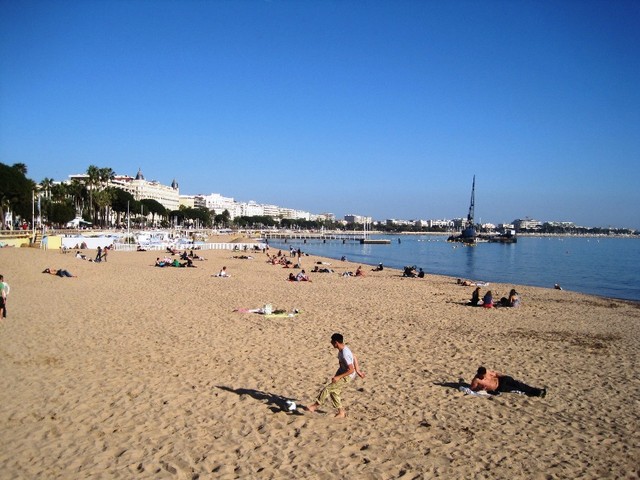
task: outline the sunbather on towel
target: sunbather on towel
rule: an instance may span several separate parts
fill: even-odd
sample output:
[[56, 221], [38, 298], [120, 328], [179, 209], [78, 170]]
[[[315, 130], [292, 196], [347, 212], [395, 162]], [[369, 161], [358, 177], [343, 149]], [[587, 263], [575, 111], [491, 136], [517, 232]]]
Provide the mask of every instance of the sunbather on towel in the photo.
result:
[[495, 371], [489, 370], [480, 365], [471, 383], [470, 389], [474, 391], [484, 390], [488, 392], [509, 392], [520, 391], [529, 396], [542, 397], [546, 397], [546, 388], [541, 388], [532, 387], [511, 377]]

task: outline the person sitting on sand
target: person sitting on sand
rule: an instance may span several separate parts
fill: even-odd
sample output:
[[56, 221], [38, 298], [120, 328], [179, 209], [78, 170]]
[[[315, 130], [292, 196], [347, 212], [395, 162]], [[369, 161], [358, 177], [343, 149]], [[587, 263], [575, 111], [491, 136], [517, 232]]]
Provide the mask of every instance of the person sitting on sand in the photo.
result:
[[512, 289], [507, 300], [509, 308], [510, 307], [515, 308], [520, 307], [520, 297], [515, 289]]
[[301, 270], [296, 276], [296, 281], [309, 281], [309, 278], [306, 273], [305, 270]]
[[361, 266], [358, 266], [356, 270], [355, 275], [357, 277], [363, 277], [365, 276]]
[[402, 276], [405, 277], [415, 278], [417, 274], [416, 271], [416, 267], [415, 265], [413, 266], [406, 266], [404, 267], [404, 271]]
[[338, 333], [334, 333], [331, 337], [331, 345], [338, 350], [338, 355], [339, 367], [336, 373], [331, 379], [331, 383], [323, 388], [312, 405], [304, 409], [310, 412], [315, 412], [326, 400], [329, 397], [334, 408], [338, 410], [336, 418], [344, 418], [346, 414], [345, 410], [342, 406], [340, 395], [343, 387], [358, 376], [365, 379], [365, 373], [360, 370], [357, 359], [350, 349], [344, 342], [343, 336]]
[[71, 273], [64, 269], [53, 269], [47, 268], [41, 273], [46, 273], [57, 276], [62, 277], [77, 278], [77, 276], [71, 274]]
[[379, 263], [377, 267], [372, 269], [372, 271], [383, 271], [384, 267], [383, 268], [383, 263]]
[[478, 305], [479, 307], [480, 299], [480, 287], [476, 287], [472, 293], [472, 297], [469, 303], [469, 305], [477, 307]]
[[86, 256], [80, 253], [82, 252], [78, 251], [77, 252], [75, 256], [77, 258], [84, 260], [86, 260]]
[[157, 267], [164, 267], [166, 266], [166, 262], [159, 259], [159, 257], [157, 257], [156, 261], [154, 266]]
[[492, 293], [490, 289], [484, 296], [483, 298], [483, 302], [482, 306], [485, 308], [493, 308], [494, 306], [493, 302]]
[[554, 289], [561, 290], [562, 290], [562, 287], [558, 284], [557, 283], [554, 285]]
[[219, 273], [214, 276], [219, 277], [223, 277], [227, 278], [231, 276], [227, 273], [226, 266], [223, 266]]
[[545, 398], [546, 394], [546, 387], [541, 389], [527, 385], [509, 376], [507, 376], [496, 371], [488, 370], [484, 367], [480, 366], [470, 385], [471, 390], [476, 391], [483, 390], [489, 393], [504, 392], [511, 392], [518, 391], [522, 392], [528, 396], [539, 397]]
[[418, 273], [417, 276], [419, 278], [424, 278], [425, 274], [425, 273], [422, 268], [420, 268]]

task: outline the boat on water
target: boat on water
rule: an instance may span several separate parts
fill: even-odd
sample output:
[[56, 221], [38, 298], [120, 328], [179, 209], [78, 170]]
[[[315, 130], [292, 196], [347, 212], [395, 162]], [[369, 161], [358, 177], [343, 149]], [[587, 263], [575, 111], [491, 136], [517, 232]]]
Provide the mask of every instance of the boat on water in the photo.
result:
[[517, 243], [517, 238], [515, 230], [508, 230], [507, 232], [495, 235], [491, 235], [486, 238], [489, 243], [499, 243], [508, 244]]
[[447, 241], [454, 242], [460, 242], [468, 246], [473, 246], [479, 243], [495, 243], [510, 244], [517, 243], [517, 238], [515, 230], [507, 230], [506, 232], [498, 234], [487, 234], [489, 235], [478, 234], [475, 228], [474, 218], [475, 200], [475, 174], [473, 178], [471, 197], [469, 210], [466, 223], [466, 226], [459, 235], [453, 235], [448, 238]]
[[448, 238], [447, 241], [452, 242], [460, 242], [469, 245], [475, 245], [478, 239], [474, 221], [475, 197], [475, 176], [474, 174], [473, 179], [471, 196], [470, 205], [467, 217], [466, 226], [459, 235], [453, 235]]

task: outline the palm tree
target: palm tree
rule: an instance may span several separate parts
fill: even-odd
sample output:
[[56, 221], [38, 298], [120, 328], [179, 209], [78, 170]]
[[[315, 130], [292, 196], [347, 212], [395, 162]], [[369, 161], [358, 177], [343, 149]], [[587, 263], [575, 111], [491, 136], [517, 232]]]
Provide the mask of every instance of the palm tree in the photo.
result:
[[88, 177], [86, 183], [87, 188], [89, 192], [89, 203], [90, 217], [95, 224], [95, 218], [93, 200], [93, 191], [98, 185], [100, 178], [99, 172], [99, 168], [94, 165], [90, 165], [87, 170]]
[[[101, 212], [107, 208], [111, 203], [113, 197], [112, 190], [108, 189], [96, 191], [93, 195], [93, 197], [99, 212]], [[100, 217], [101, 222], [101, 226], [104, 227], [104, 221], [107, 217], [101, 214]]]
[[[106, 167], [99, 169], [98, 173], [99, 177], [101, 191], [105, 191], [109, 190], [110, 184], [115, 177], [115, 173], [112, 168]], [[102, 202], [103, 203], [102, 207], [104, 210], [101, 209], [100, 213], [103, 221], [109, 218], [109, 207], [113, 198], [112, 194], [105, 196]], [[104, 203], [108, 197], [108, 203], [104, 204]]]
[[45, 197], [46, 198], [50, 198], [51, 196], [51, 189], [54, 184], [54, 179], [45, 177], [40, 183], [41, 190], [44, 191]]
[[50, 195], [51, 199], [55, 202], [63, 202], [70, 194], [70, 189], [67, 185], [63, 183], [58, 183], [60, 184], [55, 184], [51, 186]]
[[25, 176], [27, 175], [27, 166], [23, 163], [16, 163], [11, 167], [17, 170]]
[[87, 190], [84, 184], [77, 180], [78, 179], [74, 179], [67, 185], [66, 189], [68, 193], [72, 198], [76, 211], [76, 215], [81, 217], [83, 213]]

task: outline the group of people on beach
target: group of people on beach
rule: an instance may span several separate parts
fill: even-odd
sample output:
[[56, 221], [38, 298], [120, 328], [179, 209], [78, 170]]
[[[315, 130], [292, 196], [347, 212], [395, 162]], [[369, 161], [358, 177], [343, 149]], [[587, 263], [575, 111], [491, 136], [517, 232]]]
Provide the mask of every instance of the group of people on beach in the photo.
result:
[[[336, 413], [337, 419], [347, 416], [341, 398], [344, 388], [358, 377], [365, 378], [365, 374], [361, 369], [357, 358], [340, 333], [334, 333], [330, 339], [330, 343], [338, 352], [338, 368], [328, 384], [323, 387], [312, 403], [303, 409], [309, 412], [315, 412], [329, 400]], [[545, 397], [547, 392], [546, 388], [532, 387], [510, 376], [480, 366], [470, 384], [470, 390], [475, 392], [484, 391], [494, 394], [505, 392], [520, 392], [528, 396]], [[508, 297], [504, 297], [498, 302], [494, 302], [492, 293], [489, 289], [481, 299], [480, 286], [474, 283], [475, 288], [469, 305], [491, 308], [499, 306], [514, 307], [520, 306], [520, 297], [515, 289], [511, 290]], [[203, 259], [192, 252], [189, 254], [185, 251], [179, 256], [185, 263], [166, 257], [162, 259], [157, 258], [154, 266], [194, 267], [193, 258]], [[293, 263], [280, 252], [272, 256], [265, 252], [269, 263], [288, 267]], [[0, 275], [0, 306], [3, 316], [6, 317], [6, 297], [2, 275]], [[414, 266], [404, 268], [403, 277], [424, 277], [424, 272], [421, 268], [418, 272]], [[67, 270], [46, 268], [43, 273], [64, 277], [75, 277]], [[297, 274], [289, 273], [288, 280], [297, 282], [310, 280], [304, 269]], [[314, 272], [326, 271], [332, 273], [332, 269], [326, 268], [322, 262], [318, 262], [314, 268]], [[225, 265], [214, 277], [230, 277]], [[290, 252], [298, 258], [297, 267], [301, 267], [301, 252], [292, 248]], [[365, 276], [362, 266], [358, 266], [355, 272], [351, 276]], [[380, 264], [371, 271], [382, 271], [384, 267]], [[473, 283], [459, 280], [458, 284], [467, 286]], [[101, 260], [105, 254], [99, 251]], [[178, 252], [170, 252], [175, 256]]]
[[406, 266], [404, 267], [402, 277], [415, 278], [424, 278], [425, 274], [425, 273], [422, 268], [417, 269], [417, 265], [413, 265], [411, 266]]
[[171, 259], [167, 257], [161, 259], [157, 256], [154, 266], [163, 268], [164, 267], [175, 267], [182, 268], [187, 267], [192, 268], [196, 268], [197, 266], [193, 264], [193, 260], [191, 258], [187, 258], [182, 264], [179, 259]]
[[96, 252], [94, 259], [82, 253], [80, 250], [76, 250], [75, 258], [83, 260], [87, 260], [90, 262], [100, 263], [101, 261], [107, 262], [107, 258], [110, 247], [108, 246], [102, 247], [98, 246]]
[[507, 297], [502, 297], [499, 302], [494, 302], [493, 298], [493, 294], [491, 290], [488, 290], [480, 301], [480, 288], [478, 285], [474, 290], [470, 301], [467, 305], [478, 307], [488, 308], [503, 307], [508, 307], [515, 308], [520, 307], [521, 303], [520, 297], [516, 290], [512, 289]]

